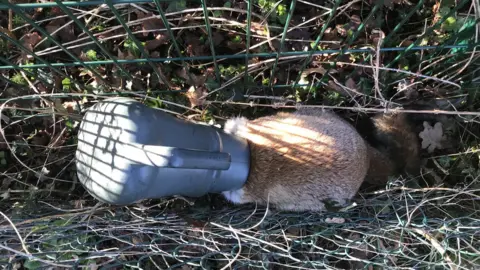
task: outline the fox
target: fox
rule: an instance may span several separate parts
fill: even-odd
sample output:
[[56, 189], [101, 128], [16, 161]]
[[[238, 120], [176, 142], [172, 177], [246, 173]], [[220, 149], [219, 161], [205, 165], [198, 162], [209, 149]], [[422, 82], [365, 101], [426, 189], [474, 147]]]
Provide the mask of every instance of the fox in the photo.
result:
[[330, 202], [344, 207], [357, 193], [363, 182], [380, 185], [387, 183], [389, 177], [405, 173], [414, 174], [419, 173], [420, 155], [420, 141], [405, 113], [378, 114], [370, 118], [369, 139], [353, 125], [332, 111], [316, 108], [301, 108], [291, 112], [281, 112], [251, 120], [244, 117], [235, 117], [227, 120], [222, 128], [224, 132], [244, 139], [248, 142], [251, 158], [249, 175], [244, 185], [239, 189], [223, 191], [222, 196], [228, 201], [234, 204], [256, 203], [260, 205], [268, 205], [280, 210], [291, 211], [325, 211]]

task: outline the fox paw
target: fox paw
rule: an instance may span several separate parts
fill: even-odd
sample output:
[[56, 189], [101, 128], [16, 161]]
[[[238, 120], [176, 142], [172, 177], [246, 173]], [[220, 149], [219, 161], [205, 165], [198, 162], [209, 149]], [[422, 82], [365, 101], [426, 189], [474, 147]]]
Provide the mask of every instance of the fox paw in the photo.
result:
[[229, 201], [235, 204], [239, 204], [244, 203], [244, 190], [242, 189], [238, 189], [236, 190], [226, 191], [222, 192], [223, 196]]

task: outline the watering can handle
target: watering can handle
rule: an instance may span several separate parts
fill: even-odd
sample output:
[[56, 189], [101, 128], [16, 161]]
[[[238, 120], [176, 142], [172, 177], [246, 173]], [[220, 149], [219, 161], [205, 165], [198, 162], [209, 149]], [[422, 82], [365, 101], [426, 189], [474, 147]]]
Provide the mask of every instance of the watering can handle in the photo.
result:
[[215, 170], [227, 170], [230, 168], [231, 158], [230, 154], [221, 152], [212, 152], [208, 151], [194, 150], [179, 148], [173, 148], [172, 151], [172, 157], [170, 161], [171, 167], [176, 168], [202, 169]]
[[145, 145], [133, 143], [127, 143], [116, 148], [117, 155], [128, 157], [135, 162], [140, 164], [151, 165], [159, 167], [187, 169], [223, 170], [229, 170], [231, 163], [231, 156], [229, 153], [201, 150], [173, 147], [153, 145]]

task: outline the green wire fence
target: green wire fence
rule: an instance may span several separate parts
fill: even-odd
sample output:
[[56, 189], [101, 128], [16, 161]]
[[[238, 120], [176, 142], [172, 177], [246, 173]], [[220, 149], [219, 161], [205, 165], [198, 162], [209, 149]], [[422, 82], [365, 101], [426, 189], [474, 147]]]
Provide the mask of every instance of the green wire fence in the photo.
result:
[[[226, 78], [220, 75], [218, 62], [244, 58], [248, 66], [248, 59], [259, 57], [265, 59], [275, 58], [270, 74], [272, 78], [281, 57], [294, 57], [303, 62], [302, 66], [296, 73], [295, 79], [284, 83], [293, 86], [298, 86], [301, 75], [314, 56], [323, 55], [332, 55], [327, 63], [330, 66], [318, 81], [323, 82], [337, 64], [336, 60], [347, 54], [364, 53], [366, 64], [377, 51], [372, 45], [362, 49], [357, 38], [365, 31], [366, 23], [385, 9], [383, 0], [372, 3], [361, 11], [365, 18], [363, 22], [356, 22], [357, 26], [347, 31], [347, 35], [338, 41], [344, 49], [329, 49], [327, 45], [321, 51], [317, 49], [327, 28], [341, 25], [332, 23], [332, 19], [337, 15], [337, 9], [343, 1], [335, 1], [324, 13], [324, 21], [320, 31], [313, 41], [302, 44], [308, 51], [293, 51], [285, 50], [288, 30], [294, 29], [289, 23], [295, 12], [296, 0], [290, 3], [284, 26], [276, 28], [283, 31], [276, 38], [280, 37], [280, 43], [277, 52], [261, 53], [250, 53], [250, 45], [252, 38], [250, 31], [252, 20], [251, 4], [262, 3], [268, 6], [265, 1], [246, 2], [247, 10], [230, 8], [227, 0], [223, 7], [213, 7], [208, 12], [207, 2], [191, 3], [192, 7], [201, 5], [201, 9], [189, 8], [172, 13], [180, 16], [189, 12], [201, 12], [206, 24], [194, 26], [197, 29], [203, 27], [207, 33], [205, 43], [209, 45], [210, 50], [209, 55], [195, 56], [185, 56], [180, 47], [173, 32], [179, 28], [171, 27], [162, 6], [170, 7], [187, 3], [183, 1], [177, 2], [154, 1], [150, 9], [157, 14], [154, 20], [161, 21], [165, 28], [159, 29], [170, 37], [170, 45], [176, 49], [155, 57], [150, 57], [137, 37], [142, 31], [132, 32], [130, 28], [141, 23], [138, 19], [127, 23], [114, 5], [152, 3], [152, 1], [111, 1], [101, 2], [104, 8], [108, 8], [119, 23], [111, 28], [122, 29], [126, 32], [117, 38], [130, 40], [140, 53], [133, 59], [119, 59], [102, 45], [101, 41], [108, 43], [107, 39], [98, 39], [106, 30], [95, 34], [67, 8], [74, 6], [95, 9], [100, 3], [96, 1], [72, 2], [29, 3], [13, 5], [7, 1], [0, 6], [2, 10], [12, 9], [20, 19], [32, 26], [29, 32], [35, 31], [55, 45], [36, 53], [31, 51], [19, 40], [13, 39], [4, 31], [0, 32], [4, 44], [12, 44], [25, 53], [31, 54], [35, 61], [28, 61], [28, 70], [45, 68], [49, 68], [68, 79], [75, 81], [71, 75], [60, 72], [57, 68], [70, 67], [83, 67], [92, 73], [95, 78], [102, 79], [96, 68], [100, 66], [113, 65], [119, 69], [121, 76], [132, 80], [131, 75], [123, 68], [127, 64], [147, 63], [151, 68], [150, 72], [159, 77], [160, 81], [164, 80], [154, 64], [173, 61], [180, 62], [184, 68], [188, 68], [186, 61], [212, 61], [215, 72], [215, 79], [220, 87]], [[434, 24], [428, 27], [407, 46], [398, 46], [398, 35], [418, 12], [424, 8], [425, 1], [420, 1], [414, 6], [409, 6], [405, 10], [406, 14], [398, 17], [399, 22], [394, 22], [380, 45], [379, 53], [392, 52], [393, 59], [387, 63], [385, 67], [394, 67], [397, 62], [419, 52], [426, 54], [421, 62], [428, 62], [428, 59], [443, 54], [447, 51], [456, 51], [465, 53], [470, 52], [478, 45], [474, 34], [476, 21], [473, 15], [462, 20], [462, 26], [449, 30], [459, 24], [454, 15], [472, 1], [465, 0], [445, 10]], [[209, 23], [209, 14], [216, 12], [234, 12], [247, 15], [245, 27], [239, 27], [244, 31], [246, 48], [237, 53], [216, 55], [220, 46], [215, 47], [212, 35], [213, 28]], [[53, 37], [40, 25], [27, 16], [28, 12], [37, 8], [51, 8], [58, 7], [72, 20], [71, 24], [77, 31], [85, 33], [84, 37], [63, 44]], [[102, 53], [104, 57], [93, 61], [81, 60], [69, 51], [78, 46], [86, 47], [90, 50]], [[439, 43], [434, 40], [427, 41], [435, 30], [449, 28], [440, 44], [432, 46], [422, 46], [421, 43]], [[26, 69], [20, 65], [17, 65], [2, 57], [3, 64], [0, 68], [12, 71]], [[41, 58], [60, 52], [66, 53], [68, 57], [62, 57], [62, 61], [49, 62]], [[415, 69], [419, 64], [413, 63], [411, 67], [407, 62], [408, 69]], [[270, 88], [275, 87], [272, 79], [266, 86]], [[352, 22], [344, 24], [351, 28]], [[229, 26], [215, 26], [216, 29]], [[247, 78], [248, 69], [244, 71]], [[78, 17], [87, 17], [83, 14]], [[302, 2], [298, 4], [309, 5]], [[273, 14], [278, 11], [273, 9]], [[381, 23], [376, 27], [382, 27]]]
[[[3, 138], [0, 142], [0, 162], [3, 167], [0, 208], [4, 220], [0, 221], [0, 265], [6, 269], [80, 268], [97, 269], [382, 269], [471, 269], [478, 266], [480, 216], [478, 212], [479, 171], [461, 171], [461, 175], [473, 179], [468, 187], [434, 189], [405, 186], [399, 179], [381, 193], [362, 193], [357, 206], [344, 211], [324, 214], [278, 212], [249, 206], [229, 207], [216, 195], [196, 201], [193, 206], [180, 200], [158, 201], [127, 207], [98, 206], [76, 181], [73, 159], [76, 126], [86, 105], [100, 98], [123, 95], [141, 99], [150, 105], [183, 117], [194, 117], [213, 122], [241, 113], [259, 114], [260, 107], [280, 107], [322, 104], [330, 107], [381, 110], [408, 104], [413, 95], [445, 101], [442, 110], [458, 111], [460, 107], [470, 110], [468, 117], [477, 117], [480, 63], [478, 59], [480, 4], [475, 0], [440, 1], [372, 0], [328, 0], [324, 1], [288, 0], [178, 0], [32, 1], [0, 0], [0, 96]], [[48, 135], [55, 139], [42, 141]]]

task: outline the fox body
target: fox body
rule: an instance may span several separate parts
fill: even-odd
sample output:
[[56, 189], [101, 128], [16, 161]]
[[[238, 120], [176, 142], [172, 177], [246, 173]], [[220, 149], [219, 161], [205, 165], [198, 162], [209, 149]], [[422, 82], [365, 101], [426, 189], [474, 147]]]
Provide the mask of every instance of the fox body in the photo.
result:
[[[418, 142], [414, 133], [409, 129], [402, 115], [374, 117], [373, 123], [375, 128], [372, 135], [381, 142], [375, 147], [369, 144], [352, 125], [334, 113], [318, 109], [307, 108], [288, 113], [284, 112], [251, 120], [241, 117], [230, 119], [225, 123], [224, 132], [244, 138], [249, 142], [251, 157], [249, 176], [243, 188], [223, 192], [223, 196], [232, 203], [238, 204], [249, 203], [268, 204], [280, 210], [297, 211], [323, 211], [328, 201], [344, 205], [356, 194], [364, 181], [379, 183], [385, 182], [389, 176], [407, 168], [414, 172], [414, 165], [407, 164], [401, 156], [417, 157]], [[409, 149], [402, 149], [407, 145]]]

